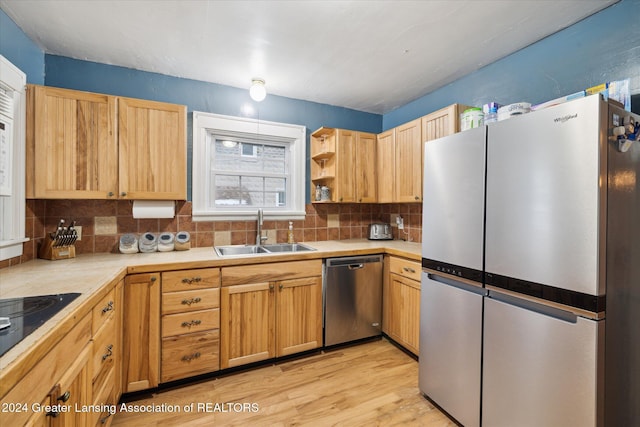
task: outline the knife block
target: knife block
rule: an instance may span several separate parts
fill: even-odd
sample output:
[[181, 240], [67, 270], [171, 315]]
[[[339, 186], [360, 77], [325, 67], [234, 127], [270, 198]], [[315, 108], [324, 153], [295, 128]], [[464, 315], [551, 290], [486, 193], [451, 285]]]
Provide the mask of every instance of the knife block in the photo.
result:
[[59, 246], [54, 246], [55, 242], [49, 235], [47, 235], [41, 245], [38, 253], [38, 257], [42, 259], [53, 260], [68, 259], [76, 257], [75, 245]]

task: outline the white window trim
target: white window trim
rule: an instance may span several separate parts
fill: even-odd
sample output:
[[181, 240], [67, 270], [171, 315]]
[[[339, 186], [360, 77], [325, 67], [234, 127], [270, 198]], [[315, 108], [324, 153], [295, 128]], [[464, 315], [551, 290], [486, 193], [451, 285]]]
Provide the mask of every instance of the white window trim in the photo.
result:
[[25, 206], [26, 202], [25, 195], [25, 160], [26, 146], [25, 142], [26, 114], [26, 95], [25, 88], [27, 75], [0, 54], [0, 75], [5, 84], [14, 90], [13, 144], [12, 191], [10, 196], [0, 196], [0, 219], [2, 223], [0, 227], [0, 261], [23, 255], [23, 243], [29, 240], [25, 235]]
[[291, 195], [293, 203], [289, 210], [283, 210], [263, 208], [265, 219], [276, 220], [302, 220], [305, 216], [306, 139], [306, 127], [304, 126], [208, 113], [193, 111], [193, 118], [192, 205], [192, 217], [194, 221], [250, 220], [255, 219], [257, 212], [257, 207], [254, 211], [226, 209], [218, 212], [207, 209], [206, 197], [208, 174], [207, 142], [209, 131], [229, 131], [274, 137], [290, 141], [291, 152], [290, 157]]

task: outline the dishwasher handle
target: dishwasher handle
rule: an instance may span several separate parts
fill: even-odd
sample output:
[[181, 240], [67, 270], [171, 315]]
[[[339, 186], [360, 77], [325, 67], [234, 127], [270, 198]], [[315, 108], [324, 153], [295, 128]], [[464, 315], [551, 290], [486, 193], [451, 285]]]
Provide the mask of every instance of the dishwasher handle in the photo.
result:
[[354, 264], [348, 265], [348, 269], [351, 270], [356, 270], [364, 268], [364, 264], [360, 263], [362, 264]]

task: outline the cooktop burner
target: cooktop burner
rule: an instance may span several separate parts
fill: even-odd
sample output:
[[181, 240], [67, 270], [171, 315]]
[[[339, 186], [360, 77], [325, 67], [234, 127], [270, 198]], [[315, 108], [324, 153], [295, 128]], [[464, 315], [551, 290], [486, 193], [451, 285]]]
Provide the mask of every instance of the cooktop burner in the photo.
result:
[[7, 299], [0, 299], [0, 318], [8, 318], [8, 321], [4, 320], [3, 326], [10, 322], [10, 326], [0, 329], [0, 357], [23, 339], [43, 324], [80, 295], [80, 293], [67, 293], [61, 294]]

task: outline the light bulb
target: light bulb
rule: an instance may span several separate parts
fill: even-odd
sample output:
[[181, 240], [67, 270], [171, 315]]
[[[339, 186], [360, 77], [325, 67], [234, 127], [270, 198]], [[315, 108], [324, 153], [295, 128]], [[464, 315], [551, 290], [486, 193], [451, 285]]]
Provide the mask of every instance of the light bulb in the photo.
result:
[[259, 102], [265, 99], [266, 95], [265, 81], [262, 79], [252, 79], [252, 84], [249, 91], [250, 92], [250, 96], [254, 101]]

